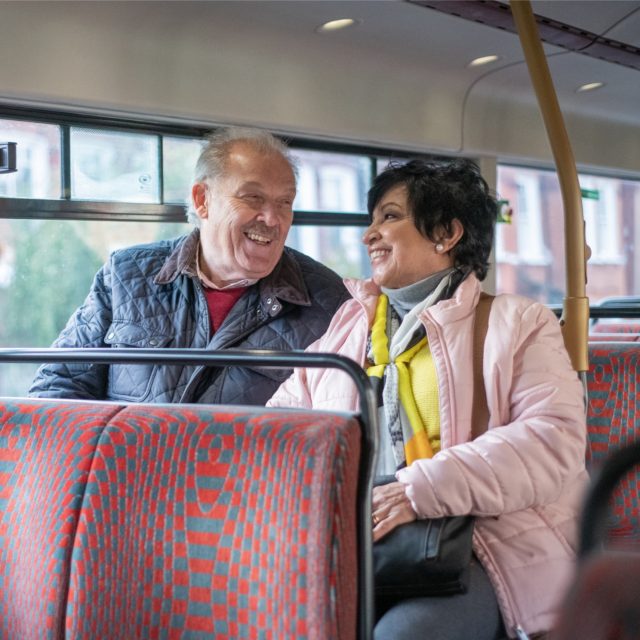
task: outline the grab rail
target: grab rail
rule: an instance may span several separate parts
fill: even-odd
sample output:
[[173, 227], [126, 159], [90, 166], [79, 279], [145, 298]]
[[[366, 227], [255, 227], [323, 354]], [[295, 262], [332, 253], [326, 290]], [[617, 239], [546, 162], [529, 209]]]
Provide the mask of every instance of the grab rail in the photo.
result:
[[574, 369], [580, 373], [584, 384], [584, 373], [589, 370], [587, 345], [588, 337], [589, 300], [586, 296], [586, 261], [585, 226], [582, 208], [582, 199], [574, 156], [567, 133], [531, 6], [530, 0], [511, 0], [510, 5], [531, 79], [537, 98], [556, 165], [564, 208], [566, 265], [566, 293], [561, 321], [563, 338]]

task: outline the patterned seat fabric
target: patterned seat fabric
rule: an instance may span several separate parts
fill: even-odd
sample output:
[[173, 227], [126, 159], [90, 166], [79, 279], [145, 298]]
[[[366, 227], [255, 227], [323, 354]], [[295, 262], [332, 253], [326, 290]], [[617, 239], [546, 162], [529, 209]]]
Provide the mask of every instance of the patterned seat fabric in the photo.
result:
[[100, 433], [108, 421], [118, 411], [117, 407], [84, 403], [81, 410], [71, 402], [61, 401], [48, 402], [4, 400], [0, 410], [0, 637], [4, 640], [39, 640], [60, 638], [63, 630], [72, 549], [88, 474]]
[[[640, 435], [640, 345], [634, 342], [624, 343], [594, 343], [589, 345], [590, 369], [587, 376], [589, 399], [587, 422], [590, 445], [588, 460], [591, 471], [596, 472], [611, 452], [638, 439]], [[640, 468], [636, 468], [622, 479], [613, 494], [611, 501], [611, 521], [608, 532], [612, 544], [619, 546], [637, 545], [640, 541]]]
[[619, 322], [599, 321], [590, 329], [589, 341], [594, 341], [640, 341], [640, 322], [633, 322], [623, 323]]
[[360, 451], [360, 426], [355, 418], [332, 414], [274, 410], [179, 405], [120, 405], [35, 399], [28, 402], [3, 401], [0, 438], [0, 639], [9, 640], [72, 638], [86, 640], [154, 638], [248, 638], [299, 639], [355, 638], [357, 619], [356, 491]]
[[589, 334], [589, 342], [618, 342], [622, 341], [627, 342], [640, 342], [640, 333], [611, 333], [598, 332]]

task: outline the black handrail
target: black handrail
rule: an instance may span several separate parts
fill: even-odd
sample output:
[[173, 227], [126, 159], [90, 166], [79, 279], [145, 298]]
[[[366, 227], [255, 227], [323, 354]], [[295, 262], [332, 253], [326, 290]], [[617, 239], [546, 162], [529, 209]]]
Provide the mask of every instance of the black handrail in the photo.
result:
[[[640, 306], [629, 304], [621, 304], [602, 306], [593, 306], [589, 307], [589, 314], [590, 318], [640, 318]], [[555, 305], [550, 305], [551, 310], [558, 316], [560, 316], [563, 310], [561, 306]]]
[[35, 362], [126, 364], [139, 364], [153, 362], [157, 364], [220, 366], [255, 366], [279, 368], [301, 367], [308, 368], [337, 368], [349, 375], [356, 385], [360, 400], [360, 414], [362, 426], [361, 447], [363, 463], [360, 467], [358, 482], [358, 541], [360, 561], [358, 565], [358, 600], [359, 604], [358, 623], [358, 637], [362, 640], [369, 640], [373, 635], [374, 615], [371, 509], [371, 500], [374, 460], [378, 447], [377, 401], [368, 376], [356, 362], [346, 357], [329, 353], [307, 353], [302, 351], [246, 350], [233, 349], [214, 351], [203, 349], [137, 349], [117, 348], [74, 349], [54, 348], [44, 349], [22, 348], [0, 348], [0, 363]]

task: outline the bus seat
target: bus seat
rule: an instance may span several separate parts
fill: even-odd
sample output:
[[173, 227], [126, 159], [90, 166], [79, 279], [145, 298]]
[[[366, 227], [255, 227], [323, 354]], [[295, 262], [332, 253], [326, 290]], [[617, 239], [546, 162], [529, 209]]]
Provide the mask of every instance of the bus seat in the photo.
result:
[[589, 334], [589, 342], [618, 342], [622, 341], [627, 342], [640, 342], [640, 333], [601, 333], [598, 332]]
[[611, 508], [611, 498], [617, 491], [621, 482], [640, 466], [640, 440], [618, 449], [609, 456], [593, 479], [587, 495], [580, 525], [580, 544], [577, 569], [573, 584], [568, 593], [550, 640], [631, 640], [638, 637], [640, 626], [640, 547], [637, 540], [633, 548], [622, 550], [608, 548], [608, 527], [607, 518]]
[[118, 409], [111, 405], [79, 404], [61, 401], [48, 402], [3, 400], [0, 404], [0, 638], [28, 640], [55, 639], [63, 636], [63, 631], [72, 548], [82, 503], [86, 481], [101, 431]]
[[618, 341], [640, 341], [640, 322], [613, 322], [606, 320], [598, 320], [590, 329], [589, 341], [604, 341], [612, 339], [608, 336], [616, 335]]
[[640, 627], [640, 554], [621, 553], [617, 555], [611, 552], [590, 558], [580, 565], [572, 586], [562, 608], [557, 625], [549, 635], [548, 640], [637, 640]]
[[[115, 639], [150, 638], [356, 638], [357, 619], [358, 565], [356, 513], [361, 430], [357, 419], [350, 415], [275, 409], [189, 405], [124, 405], [31, 399], [22, 403], [4, 401], [2, 425], [2, 470], [5, 475], [0, 546], [0, 625], [5, 625], [1, 637], [10, 640], [36, 638]], [[40, 584], [55, 564], [55, 585]]]
[[[587, 417], [589, 444], [587, 461], [590, 472], [597, 472], [611, 453], [635, 441], [640, 439], [640, 344], [632, 342], [600, 342], [589, 344], [590, 369], [587, 375], [587, 386], [589, 399]], [[640, 470], [636, 469], [621, 480], [612, 495], [612, 506], [608, 530], [611, 544], [625, 546], [632, 541], [640, 541]]]

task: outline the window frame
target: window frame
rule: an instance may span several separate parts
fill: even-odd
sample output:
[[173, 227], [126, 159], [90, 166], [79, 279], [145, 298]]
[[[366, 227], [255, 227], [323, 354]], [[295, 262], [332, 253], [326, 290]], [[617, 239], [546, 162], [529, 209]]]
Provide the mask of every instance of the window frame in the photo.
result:
[[[107, 115], [78, 111], [63, 111], [28, 108], [0, 103], [0, 118], [59, 126], [61, 134], [61, 199], [41, 199], [0, 197], [0, 219], [51, 219], [168, 222], [187, 222], [186, 209], [183, 205], [164, 202], [163, 137], [201, 139], [223, 125], [192, 123], [183, 121], [127, 115]], [[159, 187], [160, 203], [137, 203], [75, 199], [71, 197], [71, 157], [70, 132], [72, 127], [90, 128], [109, 132], [142, 133], [158, 136]], [[378, 159], [419, 157], [434, 161], [452, 159], [448, 156], [420, 153], [404, 148], [392, 148], [298, 137], [285, 132], [274, 130], [274, 134], [284, 139], [292, 150], [309, 150], [369, 157], [371, 180], [376, 176]], [[369, 226], [369, 214], [358, 212], [294, 210], [293, 225], [338, 226]]]
[[580, 183], [582, 188], [599, 191], [599, 197], [595, 199], [583, 198], [583, 213], [585, 221], [585, 231], [587, 235], [587, 241], [592, 251], [590, 261], [594, 264], [623, 264], [624, 260], [621, 239], [618, 234], [617, 223], [620, 221], [616, 219], [612, 224], [607, 224], [606, 217], [612, 212], [619, 213], [616, 203], [618, 187], [606, 181], [608, 177], [593, 175], [580, 175]]

